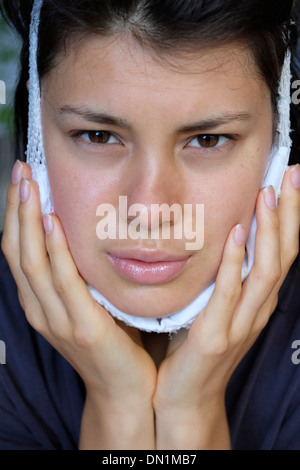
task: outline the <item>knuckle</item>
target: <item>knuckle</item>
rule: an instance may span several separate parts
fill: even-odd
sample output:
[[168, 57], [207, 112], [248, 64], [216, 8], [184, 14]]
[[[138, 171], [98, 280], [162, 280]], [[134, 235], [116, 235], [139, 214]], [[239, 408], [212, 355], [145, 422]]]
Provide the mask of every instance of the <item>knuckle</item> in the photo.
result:
[[1, 249], [6, 258], [9, 259], [10, 255], [11, 251], [12, 252], [11, 248], [11, 244], [8, 236], [6, 236], [5, 231], [2, 237], [1, 244]]
[[205, 352], [207, 356], [221, 356], [225, 355], [228, 351], [230, 346], [229, 338], [228, 337], [225, 333], [221, 332], [217, 334], [215, 334], [212, 338], [208, 338], [205, 345]]
[[31, 261], [23, 256], [21, 256], [20, 261], [20, 266], [22, 271], [27, 278], [32, 277], [34, 271], [34, 267]]
[[64, 342], [66, 338], [65, 330], [60, 322], [58, 322], [53, 319], [49, 320], [48, 321], [48, 327], [51, 334], [57, 340], [62, 343], [63, 342]]
[[54, 279], [54, 285], [57, 292], [60, 297], [67, 298], [69, 297], [70, 293], [71, 286], [68, 280], [65, 278], [57, 277], [57, 275]]
[[88, 329], [84, 328], [80, 325], [73, 327], [73, 342], [81, 349], [90, 349], [91, 347], [95, 342], [95, 333], [92, 329]]
[[254, 322], [253, 327], [253, 332], [256, 336], [257, 337], [266, 326], [268, 323], [276, 307], [278, 300], [278, 294], [271, 296], [261, 309]]
[[268, 323], [270, 318], [270, 314], [261, 314], [263, 315], [259, 315], [259, 316], [256, 320], [253, 326], [253, 332], [255, 335], [256, 338], [262, 331], [266, 326]]
[[248, 340], [249, 336], [249, 332], [248, 327], [246, 327], [240, 324], [236, 325], [232, 328], [231, 342], [233, 347], [240, 347], [240, 345], [244, 345]]
[[259, 283], [263, 286], [269, 287], [272, 288], [280, 280], [282, 273], [281, 263], [273, 261], [273, 263], [271, 267], [270, 268], [266, 266], [262, 266], [260, 270], [260, 273], [256, 276]]
[[277, 263], [270, 272], [269, 275], [271, 285], [272, 284], [277, 284], [277, 282], [279, 282], [281, 278], [282, 272], [281, 264], [279, 263]]
[[43, 275], [45, 271], [45, 260], [40, 257], [35, 258], [28, 253], [24, 253], [20, 255], [20, 268], [23, 274], [24, 274], [30, 285], [34, 285], [39, 286]]
[[40, 312], [37, 312], [34, 308], [26, 307], [26, 305], [24, 309], [26, 319], [31, 327], [36, 331], [42, 335], [46, 334], [45, 333], [44, 323], [41, 319], [40, 314]]
[[235, 304], [239, 297], [240, 293], [240, 287], [234, 286], [232, 286], [226, 289], [223, 289], [220, 293], [221, 296], [224, 304], [228, 304], [230, 305]]
[[36, 273], [40, 273], [41, 271], [41, 266], [37, 265], [33, 260], [32, 258], [23, 254], [20, 258], [20, 267], [23, 273], [26, 277], [28, 279], [32, 279], [35, 275]]

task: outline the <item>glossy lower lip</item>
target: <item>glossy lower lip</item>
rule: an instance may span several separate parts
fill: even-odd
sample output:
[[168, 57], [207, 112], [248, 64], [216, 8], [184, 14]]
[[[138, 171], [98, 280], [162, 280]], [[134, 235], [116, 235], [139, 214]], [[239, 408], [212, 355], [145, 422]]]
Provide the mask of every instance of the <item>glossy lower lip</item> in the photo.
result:
[[165, 261], [156, 261], [152, 262], [130, 258], [122, 258], [108, 254], [107, 256], [109, 261], [121, 276], [136, 283], [145, 285], [166, 283], [174, 279], [182, 273], [190, 257], [179, 260]]

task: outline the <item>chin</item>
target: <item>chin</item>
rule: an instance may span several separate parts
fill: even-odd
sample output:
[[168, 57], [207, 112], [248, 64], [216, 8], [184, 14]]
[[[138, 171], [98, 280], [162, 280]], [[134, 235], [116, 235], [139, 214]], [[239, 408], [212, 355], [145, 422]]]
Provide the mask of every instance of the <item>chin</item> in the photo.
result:
[[[166, 289], [158, 293], [158, 289], [148, 286], [144, 286], [138, 290], [140, 291], [135, 293], [128, 293], [115, 295], [110, 292], [105, 293], [102, 289], [97, 290], [116, 308], [122, 312], [135, 317], [150, 318], [161, 318], [169, 316], [176, 313], [189, 305], [200, 293], [197, 293], [188, 297], [180, 295], [180, 289], [175, 293]], [[144, 292], [140, 292], [142, 288]], [[146, 289], [149, 292], [145, 293]]]
[[90, 285], [95, 289], [118, 310], [133, 317], [152, 318], [160, 318], [167, 317], [180, 311], [190, 305], [211, 282], [207, 282], [207, 279], [201, 281], [200, 273], [192, 277], [197, 279], [197, 285], [191, 281], [191, 276], [179, 277], [171, 281], [157, 285], [152, 284], [148, 285], [137, 284], [124, 279], [120, 279], [108, 272], [106, 277], [102, 275], [100, 279], [94, 271], [86, 271], [82, 270], [80, 273], [83, 278]]

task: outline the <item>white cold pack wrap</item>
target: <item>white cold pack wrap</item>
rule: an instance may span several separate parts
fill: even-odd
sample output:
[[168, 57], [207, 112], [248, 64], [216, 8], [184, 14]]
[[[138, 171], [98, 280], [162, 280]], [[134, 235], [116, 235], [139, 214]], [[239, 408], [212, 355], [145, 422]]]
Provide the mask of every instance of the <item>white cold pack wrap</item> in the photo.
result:
[[[54, 212], [47, 170], [42, 131], [40, 92], [40, 87], [37, 66], [38, 34], [40, 15], [43, 0], [35, 0], [33, 7], [30, 34], [30, 58], [29, 111], [28, 139], [27, 156], [27, 163], [31, 166], [33, 179], [39, 184], [42, 213], [47, 214]], [[273, 185], [278, 198], [283, 178], [288, 165], [291, 144], [290, 133], [290, 83], [291, 79], [290, 64], [290, 52], [288, 52], [285, 59], [279, 92], [280, 96], [278, 107], [279, 114], [278, 133], [271, 153], [269, 157], [264, 178], [262, 183], [262, 187]], [[118, 310], [93, 287], [88, 285], [92, 297], [116, 318], [131, 326], [145, 331], [161, 333], [173, 333], [182, 328], [189, 328], [195, 319], [207, 304], [214, 289], [214, 283], [205, 290], [191, 303], [183, 309], [169, 316], [160, 318], [145, 318], [132, 316]], [[242, 281], [247, 277], [253, 264], [256, 228], [256, 218], [254, 214], [252, 223], [246, 245], [246, 255], [243, 266], [242, 275]]]

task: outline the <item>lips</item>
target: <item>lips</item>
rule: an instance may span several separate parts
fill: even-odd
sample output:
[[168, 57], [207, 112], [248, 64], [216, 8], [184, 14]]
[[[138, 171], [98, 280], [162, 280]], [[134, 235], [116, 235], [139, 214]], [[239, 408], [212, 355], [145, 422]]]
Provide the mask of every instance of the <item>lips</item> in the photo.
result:
[[110, 263], [122, 277], [133, 282], [144, 285], [157, 284], [161, 284], [169, 282], [174, 279], [182, 273], [191, 257], [186, 255], [180, 256], [168, 253], [164, 253], [156, 250], [142, 251], [132, 250], [120, 253], [110, 253], [106, 255]]

